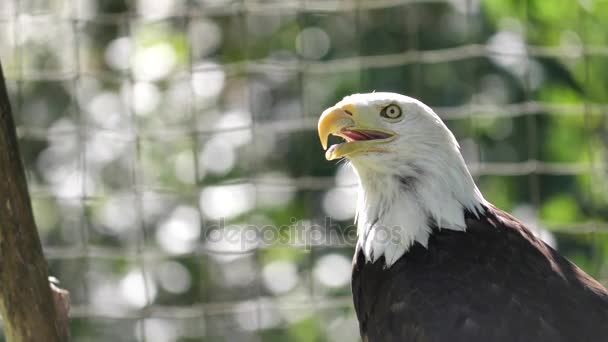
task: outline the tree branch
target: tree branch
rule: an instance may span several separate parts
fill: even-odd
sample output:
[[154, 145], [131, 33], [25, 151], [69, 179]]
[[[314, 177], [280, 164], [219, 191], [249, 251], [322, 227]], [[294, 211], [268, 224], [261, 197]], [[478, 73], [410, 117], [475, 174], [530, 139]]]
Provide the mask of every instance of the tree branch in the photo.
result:
[[[43, 254], [33, 215], [25, 174], [18, 147], [16, 132], [2, 68], [0, 64], [0, 310], [4, 320], [5, 334], [8, 340], [17, 342], [26, 341], [65, 341], [69, 339], [67, 324], [67, 296], [51, 290], [48, 275], [48, 267]], [[66, 317], [59, 317], [64, 311]], [[56, 299], [59, 305], [54, 305]]]

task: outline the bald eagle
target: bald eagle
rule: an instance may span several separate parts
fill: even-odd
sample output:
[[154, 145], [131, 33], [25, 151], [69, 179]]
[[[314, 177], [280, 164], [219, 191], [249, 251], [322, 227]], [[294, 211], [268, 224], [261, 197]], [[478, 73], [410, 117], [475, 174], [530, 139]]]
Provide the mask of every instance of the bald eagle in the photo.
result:
[[[377, 93], [351, 95], [324, 111], [318, 122], [318, 132], [328, 160], [347, 158], [358, 176], [359, 186], [356, 217], [358, 238], [353, 263], [352, 286], [354, 303], [363, 342], [483, 342], [546, 341], [555, 342], [608, 341], [608, 290], [531, 233], [522, 222], [486, 201], [474, 182], [465, 164], [454, 136], [432, 109], [415, 99], [395, 93]], [[327, 148], [328, 135], [339, 136], [346, 141]]]

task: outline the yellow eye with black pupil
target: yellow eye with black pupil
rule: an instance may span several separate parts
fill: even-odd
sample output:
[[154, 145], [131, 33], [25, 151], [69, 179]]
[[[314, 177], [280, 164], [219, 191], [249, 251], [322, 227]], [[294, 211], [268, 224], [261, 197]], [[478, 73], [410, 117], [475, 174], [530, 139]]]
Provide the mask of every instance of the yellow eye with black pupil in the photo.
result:
[[392, 104], [382, 109], [382, 110], [380, 114], [384, 117], [390, 119], [396, 119], [402, 116], [402, 111], [400, 107], [394, 104]]

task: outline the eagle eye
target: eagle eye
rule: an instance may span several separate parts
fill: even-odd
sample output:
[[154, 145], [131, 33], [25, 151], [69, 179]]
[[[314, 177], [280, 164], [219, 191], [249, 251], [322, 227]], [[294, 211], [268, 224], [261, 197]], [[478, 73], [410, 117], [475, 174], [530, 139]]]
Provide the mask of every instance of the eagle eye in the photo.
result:
[[382, 109], [380, 113], [381, 116], [392, 120], [400, 118], [402, 115], [402, 110], [398, 105], [394, 104], [390, 104]]

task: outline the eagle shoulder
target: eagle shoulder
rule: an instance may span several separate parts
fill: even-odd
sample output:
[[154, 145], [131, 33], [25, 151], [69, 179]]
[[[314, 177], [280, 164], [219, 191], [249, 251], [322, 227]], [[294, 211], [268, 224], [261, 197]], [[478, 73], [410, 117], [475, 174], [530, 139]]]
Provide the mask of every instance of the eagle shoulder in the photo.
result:
[[532, 234], [519, 220], [494, 207], [488, 207], [484, 217], [466, 216], [467, 232], [435, 229], [429, 240], [428, 249], [416, 243], [391, 268], [385, 268], [383, 259], [367, 263], [358, 246], [353, 262], [353, 297], [362, 336], [369, 342], [388, 341], [509, 341], [600, 341], [608, 335], [608, 291], [600, 284]]

